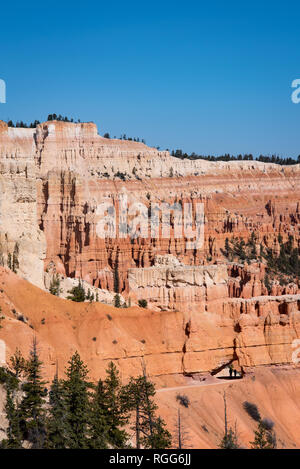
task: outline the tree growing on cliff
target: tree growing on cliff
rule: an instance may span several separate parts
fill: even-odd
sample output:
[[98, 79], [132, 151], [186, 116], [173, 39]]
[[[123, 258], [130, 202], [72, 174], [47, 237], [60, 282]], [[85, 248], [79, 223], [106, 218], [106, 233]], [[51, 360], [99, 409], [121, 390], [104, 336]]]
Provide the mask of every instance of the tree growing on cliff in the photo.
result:
[[52, 295], [57, 296], [59, 296], [60, 292], [60, 279], [58, 274], [57, 274], [53, 276], [51, 281], [50, 284], [49, 291]]
[[[20, 389], [18, 376], [20, 371], [14, 373], [0, 367], [0, 383], [7, 387], [6, 404], [5, 409], [8, 426], [6, 430], [6, 438], [1, 441], [0, 449], [13, 448], [21, 448], [24, 441], [31, 443], [31, 448], [60, 449], [80, 449], [89, 448], [96, 449], [113, 448], [120, 449], [130, 447], [129, 438], [125, 428], [128, 422], [130, 412], [136, 411], [136, 403], [141, 409], [139, 424], [141, 430], [138, 446], [147, 448], [160, 449], [170, 447], [171, 437], [160, 417], [156, 416], [156, 407], [152, 399], [155, 393], [154, 385], [148, 381], [146, 374], [138, 378], [132, 379], [127, 387], [121, 385], [119, 373], [112, 361], [106, 371], [106, 377], [104, 381], [100, 380], [95, 388], [87, 379], [88, 371], [77, 352], [70, 359], [65, 380], [58, 380], [57, 371], [53, 380], [49, 394], [49, 402], [45, 399], [47, 392], [41, 379], [41, 363], [38, 356], [36, 342], [34, 341], [26, 367], [25, 374], [26, 382]], [[16, 392], [23, 390], [23, 396], [19, 405]]]
[[11, 253], [8, 253], [7, 261], [7, 265], [10, 270], [12, 270], [12, 258]]
[[57, 371], [52, 382], [49, 394], [49, 406], [47, 422], [47, 449], [63, 449], [69, 447], [69, 440], [70, 430], [68, 422], [68, 412], [65, 389], [64, 388], [64, 382], [58, 379], [58, 375]]
[[273, 430], [273, 421], [270, 426], [269, 422], [265, 418], [258, 423], [258, 427], [256, 431], [254, 433], [255, 437], [253, 442], [251, 442], [251, 448], [254, 449], [276, 449], [276, 436]]
[[6, 401], [4, 409], [7, 422], [6, 434], [7, 438], [1, 441], [0, 445], [0, 449], [21, 449], [22, 445], [21, 418], [20, 406], [16, 396], [19, 389], [19, 381], [17, 377], [7, 372], [7, 378], [5, 384], [6, 397]]
[[275, 449], [277, 445], [276, 440], [276, 435], [274, 431], [274, 424], [271, 420], [266, 418], [262, 419], [261, 415], [256, 405], [247, 401], [246, 400], [243, 404], [244, 409], [248, 414], [258, 425], [256, 430], [254, 433], [255, 437], [253, 442], [251, 444], [252, 449]]
[[128, 434], [124, 428], [128, 421], [128, 413], [127, 404], [124, 400], [123, 396], [124, 396], [119, 375], [119, 372], [113, 362], [110, 362], [106, 371], [106, 377], [102, 389], [101, 404], [99, 403], [106, 421], [108, 430], [107, 435], [108, 444], [114, 448], [124, 448], [128, 447]]
[[121, 306], [121, 301], [119, 293], [118, 295], [117, 293], [114, 297], [114, 305], [116, 308], [120, 308]]
[[257, 238], [254, 231], [252, 231], [251, 234], [250, 238], [249, 238], [247, 243], [248, 259], [257, 259], [257, 247], [256, 249]]
[[91, 416], [90, 409], [90, 395], [89, 391], [92, 387], [92, 384], [87, 380], [88, 370], [82, 361], [77, 351], [76, 351], [69, 361], [69, 365], [66, 372], [67, 378], [63, 384], [63, 388], [65, 397], [66, 417], [66, 433], [65, 437], [68, 442], [68, 447], [72, 449], [85, 449], [89, 447], [88, 435]]
[[13, 371], [16, 378], [18, 379], [23, 375], [26, 370], [26, 361], [21, 352], [17, 347], [15, 354], [10, 358], [11, 367]]
[[43, 449], [45, 442], [46, 431], [45, 412], [45, 398], [47, 394], [47, 390], [45, 390], [45, 383], [42, 379], [41, 372], [42, 363], [39, 359], [37, 348], [37, 342], [34, 337], [31, 349], [29, 360], [27, 361], [25, 375], [26, 380], [22, 387], [24, 394], [20, 405], [21, 413], [21, 427], [23, 434], [23, 439], [29, 440], [33, 449]]
[[230, 257], [229, 256], [231, 252], [231, 248], [229, 242], [229, 240], [226, 236], [225, 243], [225, 253], [226, 257]]
[[148, 304], [147, 300], [145, 299], [141, 299], [137, 301], [139, 302], [138, 303], [139, 307], [143, 308], [147, 308]]
[[269, 274], [265, 274], [264, 280], [264, 284], [267, 290], [268, 294], [270, 294], [272, 289], [272, 284], [268, 275]]
[[66, 298], [69, 299], [75, 302], [84, 302], [86, 298], [85, 292], [84, 288], [80, 279], [79, 278], [78, 285], [74, 287], [69, 291], [67, 292], [71, 294]]
[[106, 403], [104, 382], [100, 379], [96, 387], [95, 392], [92, 399], [91, 406], [91, 414], [90, 435], [89, 444], [92, 449], [104, 449], [108, 448], [107, 442], [108, 438], [108, 433], [109, 429], [107, 419], [107, 410]]
[[235, 428], [229, 427], [228, 429], [227, 407], [226, 396], [225, 391], [223, 396], [224, 404], [224, 435], [219, 445], [220, 449], [239, 449], [240, 447], [238, 441], [237, 429]]
[[126, 403], [128, 410], [134, 413], [134, 423], [133, 428], [135, 432], [136, 444], [136, 448], [165, 449], [170, 447], [172, 442], [171, 435], [165, 427], [167, 426], [159, 416], [156, 416], [157, 406], [154, 402], [153, 398], [156, 392], [153, 383], [149, 381], [144, 367], [143, 375], [142, 375], [137, 378], [131, 378], [130, 383], [123, 389], [123, 398]]
[[239, 449], [237, 433], [236, 429], [234, 429], [230, 427], [227, 432], [228, 433], [224, 434], [223, 438], [221, 441], [220, 446], [219, 444], [220, 449]]
[[18, 243], [16, 243], [14, 249], [12, 259], [12, 269], [14, 273], [17, 273], [17, 271], [19, 268], [19, 259], [18, 261], [19, 255], [19, 248]]

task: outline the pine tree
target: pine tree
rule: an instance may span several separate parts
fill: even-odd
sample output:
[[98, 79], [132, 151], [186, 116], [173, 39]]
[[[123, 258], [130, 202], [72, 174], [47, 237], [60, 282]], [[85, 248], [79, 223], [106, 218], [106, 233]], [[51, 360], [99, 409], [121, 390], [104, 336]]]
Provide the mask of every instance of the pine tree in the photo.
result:
[[269, 277], [266, 273], [264, 279], [264, 284], [268, 292], [268, 294], [270, 294], [272, 289], [272, 285]]
[[12, 260], [12, 269], [14, 273], [17, 273], [17, 271], [19, 268], [19, 259], [18, 261], [19, 253], [19, 248], [18, 243], [16, 243], [14, 248]]
[[225, 253], [226, 257], [229, 257], [229, 254], [231, 249], [229, 244], [229, 240], [227, 237], [225, 240]]
[[57, 296], [59, 296], [60, 292], [60, 279], [58, 274], [54, 275], [56, 276], [53, 276], [50, 284], [49, 291], [52, 295]]
[[67, 378], [64, 382], [64, 388], [67, 412], [67, 418], [66, 418], [68, 434], [68, 444], [71, 449], [81, 449], [88, 448], [88, 433], [90, 422], [90, 413], [89, 390], [93, 385], [87, 381], [88, 369], [81, 360], [77, 350], [69, 361], [69, 366], [66, 373]]
[[85, 292], [84, 288], [80, 279], [79, 278], [78, 285], [72, 288], [68, 293], [72, 293], [66, 298], [76, 302], [84, 302], [86, 298]]
[[236, 430], [234, 430], [231, 428], [230, 427], [226, 434], [224, 434], [223, 438], [219, 446], [221, 450], [222, 449], [239, 449], [238, 440]]
[[276, 442], [272, 430], [267, 428], [266, 427], [263, 420], [261, 420], [258, 425], [258, 429], [254, 432], [255, 436], [254, 440], [251, 444], [251, 448], [254, 449], [275, 449], [276, 447]]
[[253, 230], [249, 239], [247, 245], [248, 246], [250, 250], [250, 254], [249, 254], [248, 258], [252, 259], [256, 259], [257, 258], [257, 254], [256, 243], [257, 242], [255, 234]]
[[51, 384], [51, 388], [49, 394], [49, 412], [47, 420], [47, 449], [61, 449], [68, 448], [68, 438], [70, 431], [68, 426], [66, 397], [64, 388], [63, 381], [58, 379], [58, 375], [57, 372]]
[[9, 269], [12, 270], [12, 258], [11, 253], [8, 253], [7, 264]]
[[19, 404], [16, 398], [16, 394], [19, 388], [19, 380], [14, 376], [8, 376], [5, 386], [6, 393], [5, 414], [7, 422], [7, 427], [6, 431], [7, 439], [2, 440], [0, 444], [0, 449], [22, 449], [21, 415], [19, 405]]
[[146, 440], [145, 447], [145, 448], [158, 449], [167, 449], [171, 447], [172, 443], [172, 438], [170, 432], [166, 429], [166, 425], [164, 421], [159, 416], [158, 418], [154, 420], [154, 424], [152, 437], [148, 440]]
[[104, 449], [108, 448], [107, 441], [108, 426], [107, 423], [106, 416], [105, 395], [104, 384], [102, 380], [99, 380], [92, 400], [91, 407], [91, 417], [90, 438], [89, 442], [90, 448], [95, 449]]
[[125, 426], [128, 421], [127, 410], [123, 400], [122, 388], [118, 371], [113, 362], [110, 362], [106, 371], [107, 376], [104, 382], [104, 410], [108, 428], [108, 432], [107, 437], [109, 445], [119, 449], [127, 447], [128, 436], [123, 427]]
[[275, 449], [277, 445], [276, 440], [276, 435], [273, 428], [274, 426], [274, 422], [267, 418], [262, 418], [260, 413], [256, 405], [247, 401], [246, 400], [243, 404], [244, 409], [253, 420], [259, 424], [255, 433], [255, 438], [253, 442], [251, 442], [252, 449]]
[[139, 302], [138, 303], [139, 307], [143, 308], [147, 308], [148, 304], [147, 300], [145, 299], [141, 299], [137, 301]]
[[120, 308], [121, 306], [121, 302], [119, 293], [118, 295], [117, 293], [114, 297], [114, 305], [116, 308]]
[[155, 394], [155, 387], [148, 379], [145, 373], [137, 378], [131, 378], [130, 382], [124, 389], [124, 400], [127, 404], [128, 410], [133, 411], [135, 416], [133, 429], [134, 429], [136, 437], [136, 448], [165, 449], [171, 447], [171, 436], [161, 418], [156, 416], [157, 405], [153, 401], [153, 397]]
[[21, 375], [25, 372], [26, 368], [26, 361], [23, 356], [20, 350], [17, 348], [15, 353], [10, 359], [11, 366], [14, 372], [16, 378], [19, 379]]
[[45, 437], [45, 411], [44, 407], [45, 403], [45, 397], [47, 393], [45, 389], [45, 383], [41, 377], [41, 369], [42, 363], [39, 359], [36, 338], [33, 341], [29, 359], [26, 365], [26, 373], [25, 371], [26, 381], [22, 387], [24, 394], [20, 406], [22, 417], [22, 424], [23, 438], [30, 441], [33, 449], [39, 449], [44, 447]]

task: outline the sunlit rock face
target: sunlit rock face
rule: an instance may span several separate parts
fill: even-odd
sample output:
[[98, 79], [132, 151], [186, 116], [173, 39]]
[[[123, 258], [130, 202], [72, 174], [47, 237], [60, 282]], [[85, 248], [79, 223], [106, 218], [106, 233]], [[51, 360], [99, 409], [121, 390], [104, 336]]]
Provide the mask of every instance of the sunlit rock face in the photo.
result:
[[44, 262], [46, 251], [46, 245], [44, 233], [39, 229], [38, 214], [37, 188], [38, 174], [34, 159], [35, 155], [35, 145], [34, 138], [35, 130], [8, 128], [5, 123], [0, 122], [0, 260], [3, 265], [11, 264], [24, 278], [39, 286], [43, 287], [43, 278]]
[[88, 366], [92, 380], [104, 376], [108, 360], [114, 360], [121, 372], [124, 381], [141, 373], [143, 360], [152, 378], [193, 376], [217, 373], [230, 363], [247, 374], [256, 367], [274, 365], [300, 366], [292, 359], [298, 355], [294, 340], [300, 338], [300, 295], [264, 296], [249, 299], [235, 298], [202, 302], [203, 308], [178, 311], [156, 311], [137, 307], [115, 308], [99, 302], [76, 303], [56, 297], [34, 286], [6, 268], [0, 267], [0, 305], [4, 318], [1, 323], [0, 340], [5, 340], [7, 364], [17, 346], [25, 356], [29, 352], [33, 335], [37, 338], [46, 377], [51, 378], [55, 372], [57, 360], [62, 374], [71, 355], [77, 350]]
[[[27, 357], [33, 336], [37, 336], [45, 378], [52, 379], [58, 362], [61, 376], [71, 355], [77, 350], [88, 367], [92, 381], [104, 376], [108, 361], [113, 360], [120, 371], [123, 383], [140, 374], [144, 363], [149, 375], [160, 387], [192, 384], [198, 379], [215, 379], [231, 362], [237, 370], [245, 372], [245, 378], [226, 388], [228, 402], [240, 402], [240, 409], [246, 396], [259, 396], [259, 404], [273, 410], [277, 428], [287, 417], [286, 402], [298, 401], [299, 391], [298, 341], [300, 337], [300, 288], [296, 278], [284, 284], [276, 280], [268, 290], [265, 283], [266, 265], [262, 260], [231, 262], [224, 254], [226, 239], [241, 238], [248, 242], [252, 232], [256, 233], [255, 249], [259, 256], [261, 245], [280, 253], [279, 233], [284, 243], [292, 235], [294, 248], [299, 247], [300, 206], [300, 165], [286, 167], [252, 161], [216, 162], [181, 160], [137, 142], [101, 138], [94, 123], [73, 124], [53, 121], [40, 124], [36, 129], [13, 129], [0, 121], [0, 292], [1, 322], [0, 339], [5, 345], [7, 365], [17, 346]], [[196, 249], [191, 247], [186, 236], [178, 236], [178, 220], [171, 210], [170, 236], [163, 236], [163, 223], [155, 237], [151, 235], [149, 218], [154, 204], [181, 207], [185, 214], [185, 203], [192, 207], [192, 226], [196, 225], [196, 206], [204, 204], [204, 242]], [[207, 387], [207, 401], [199, 400], [198, 388], [185, 390], [194, 396], [189, 423], [196, 446], [215, 447], [214, 433], [200, 430], [199, 422], [215, 429], [216, 421], [205, 420], [210, 405], [220, 414], [220, 436], [223, 431], [223, 390], [219, 381], [217, 389]], [[147, 235], [134, 237], [120, 231], [120, 222], [124, 222], [122, 210], [124, 199], [130, 215], [128, 222], [136, 220], [138, 204], [145, 206]], [[99, 295], [99, 302], [74, 303], [66, 299], [71, 288], [77, 284], [76, 278], [82, 278], [84, 287]], [[100, 237], [99, 225], [102, 204], [108, 204], [115, 217], [116, 233]], [[168, 423], [175, 419], [169, 407], [178, 404], [172, 390], [157, 395]], [[61, 299], [47, 293], [55, 274], [61, 279]], [[113, 308], [117, 275], [122, 306], [125, 300], [129, 308]], [[137, 308], [138, 300], [147, 300], [147, 308]], [[295, 426], [294, 441], [299, 442], [299, 431]], [[242, 429], [246, 417], [241, 412], [240, 424]], [[246, 433], [245, 442], [252, 437]], [[296, 407], [290, 406], [294, 415]]]
[[[253, 230], [258, 234], [257, 247], [262, 242], [268, 246], [278, 248], [278, 232], [286, 240], [289, 234], [293, 234], [295, 246], [299, 237], [299, 165], [285, 167], [253, 161], [217, 162], [181, 160], [138, 142], [101, 138], [94, 123], [69, 123], [52, 121], [39, 124], [36, 129], [12, 129], [2, 122], [0, 128], [1, 191], [2, 249], [5, 260], [18, 242], [20, 273], [36, 284], [43, 284], [42, 259], [45, 269], [50, 262], [56, 263], [57, 271], [68, 277], [79, 277], [103, 289], [113, 290], [113, 271], [117, 263], [121, 291], [130, 295], [129, 278], [135, 268], [151, 268], [153, 273], [157, 256], [171, 255], [188, 268], [185, 275], [190, 276], [190, 267], [227, 262], [222, 252], [226, 237], [243, 237], [246, 241]], [[179, 206], [203, 204], [205, 216], [204, 244], [197, 249], [189, 249], [187, 240], [176, 233], [176, 221], [171, 219], [170, 236], [164, 237], [160, 231], [157, 238], [151, 237], [150, 228], [146, 237], [119, 236], [118, 229], [115, 237], [99, 237], [97, 227], [99, 220], [99, 204], [110, 203], [114, 208], [118, 227], [121, 197], [126, 197], [128, 207], [141, 202], [151, 213], [151, 207], [165, 203]], [[230, 296], [248, 297], [266, 294], [262, 282], [263, 273], [257, 274], [250, 268], [240, 267], [239, 275], [229, 273], [227, 282]], [[171, 287], [172, 292], [155, 293], [159, 301], [163, 294], [163, 308], [171, 303], [177, 308], [191, 303], [201, 303], [203, 296], [202, 286], [188, 282], [188, 289], [183, 294], [184, 283], [180, 286]], [[168, 266], [169, 283], [172, 269], [175, 268], [174, 277], [176, 284], [176, 266]], [[290, 287], [288, 293], [297, 293], [298, 287]], [[155, 282], [146, 286], [150, 289], [158, 287]], [[274, 294], [285, 293], [279, 286]], [[219, 293], [217, 297], [224, 294], [224, 286]], [[162, 266], [156, 264], [158, 273]]]

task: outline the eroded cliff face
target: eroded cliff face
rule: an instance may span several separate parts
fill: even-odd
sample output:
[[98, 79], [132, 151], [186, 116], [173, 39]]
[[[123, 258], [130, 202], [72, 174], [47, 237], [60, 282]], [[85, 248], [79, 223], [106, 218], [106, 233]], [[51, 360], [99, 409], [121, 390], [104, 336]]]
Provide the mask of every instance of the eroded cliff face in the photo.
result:
[[233, 299], [213, 306], [211, 302], [206, 303], [207, 309], [203, 311], [155, 311], [135, 307], [120, 309], [98, 303], [74, 303], [68, 300], [61, 299], [39, 289], [7, 269], [0, 268], [0, 304], [4, 318], [1, 322], [0, 337], [6, 344], [6, 363], [18, 347], [26, 357], [30, 349], [33, 337], [37, 339], [46, 377], [53, 378], [58, 360], [61, 375], [71, 355], [77, 350], [88, 366], [92, 379], [103, 377], [109, 360], [113, 360], [119, 368], [124, 381], [141, 373], [143, 360], [150, 376], [155, 379], [184, 376], [215, 374], [231, 363], [239, 370], [250, 372], [255, 366], [280, 365], [294, 365], [291, 357], [295, 349], [291, 345], [294, 339], [300, 338], [300, 295], [294, 295], [274, 297], [260, 297], [249, 299]]
[[44, 234], [38, 227], [37, 198], [37, 174], [34, 159], [35, 148], [34, 139], [34, 130], [9, 128], [4, 123], [0, 122], [0, 253], [2, 265], [10, 265], [25, 278], [42, 288], [43, 283], [44, 260], [46, 252], [46, 244]]
[[[17, 247], [17, 273], [40, 287], [43, 282], [43, 269], [55, 266], [55, 271], [66, 277], [79, 277], [97, 287], [112, 291], [114, 287], [113, 272], [117, 267], [121, 293], [133, 300], [148, 299], [149, 311], [126, 309], [114, 312], [115, 322], [110, 321], [99, 305], [78, 305], [51, 297], [53, 312], [40, 306], [51, 300], [42, 296], [33, 316], [18, 301], [7, 297], [3, 300], [9, 319], [5, 321], [9, 351], [13, 352], [18, 337], [28, 345], [33, 331], [14, 317], [12, 310], [23, 311], [39, 334], [50, 369], [58, 355], [63, 364], [77, 347], [96, 375], [98, 361], [116, 360], [126, 375], [135, 373], [142, 357], [147, 358], [148, 372], [154, 376], [182, 373], [215, 372], [233, 360], [242, 368], [275, 363], [291, 363], [291, 343], [299, 334], [299, 284], [291, 282], [286, 285], [274, 284], [269, 292], [264, 284], [265, 266], [258, 262], [239, 264], [227, 261], [224, 255], [225, 238], [239, 237], [248, 240], [252, 231], [256, 233], [256, 247], [259, 252], [261, 244], [279, 251], [278, 233], [285, 242], [292, 233], [294, 247], [299, 247], [300, 199], [300, 165], [285, 167], [252, 161], [211, 163], [203, 160], [193, 161], [180, 160], [141, 143], [106, 139], [98, 135], [94, 123], [76, 124], [57, 122], [46, 122], [33, 129], [10, 129], [2, 122], [0, 128], [1, 196], [1, 240], [2, 264], [7, 265]], [[110, 202], [118, 219], [120, 212], [120, 200], [126, 194], [128, 207], [141, 202], [150, 211], [154, 204], [192, 204], [194, 217], [197, 203], [204, 203], [205, 226], [203, 246], [199, 249], [190, 248], [185, 237], [176, 237], [176, 223], [172, 217], [169, 237], [151, 237], [150, 230], [145, 237], [122, 236], [117, 228], [116, 237], [99, 237], [99, 205]], [[32, 293], [38, 298], [40, 293], [36, 290]]]
[[131, 297], [135, 300], [139, 300], [146, 299], [150, 307], [165, 310], [169, 309], [180, 311], [188, 310], [203, 311], [207, 311], [208, 307], [215, 312], [219, 311], [219, 307], [229, 298], [228, 293], [228, 275], [226, 265], [189, 266], [183, 265], [175, 265], [171, 262], [162, 265], [155, 262], [154, 266], [146, 268], [139, 268], [130, 269], [128, 274], [129, 278], [129, 289]]
[[[252, 230], [258, 234], [257, 245], [263, 242], [265, 246], [277, 248], [279, 232], [285, 241], [289, 234], [293, 234], [295, 246], [298, 246], [300, 213], [299, 204], [299, 188], [300, 166], [284, 167], [252, 161], [211, 163], [203, 160], [187, 161], [171, 157], [168, 152], [160, 152], [141, 143], [106, 139], [100, 137], [94, 124], [72, 124], [57, 122], [48, 122], [38, 126], [35, 135], [35, 162], [37, 174], [38, 206], [39, 225], [47, 240], [46, 266], [54, 260], [59, 271], [66, 276], [80, 277], [101, 288], [113, 290], [113, 278], [112, 269], [118, 264], [121, 291], [129, 292], [128, 270], [135, 268], [147, 268], [153, 266], [157, 255], [172, 254], [187, 266], [215, 263], [218, 259], [224, 261], [223, 249], [226, 237], [242, 237], [247, 240]], [[204, 203], [205, 223], [204, 245], [199, 249], [188, 249], [185, 237], [176, 237], [174, 219], [169, 237], [152, 238], [149, 229], [148, 236], [132, 239], [128, 236], [120, 238], [117, 229], [116, 238], [97, 236], [98, 206], [109, 201], [113, 206], [118, 220], [120, 210], [120, 198], [126, 194], [128, 206], [139, 203], [146, 205], [150, 211], [154, 204], [168, 203], [172, 205], [190, 203], [195, 207], [197, 203]]]

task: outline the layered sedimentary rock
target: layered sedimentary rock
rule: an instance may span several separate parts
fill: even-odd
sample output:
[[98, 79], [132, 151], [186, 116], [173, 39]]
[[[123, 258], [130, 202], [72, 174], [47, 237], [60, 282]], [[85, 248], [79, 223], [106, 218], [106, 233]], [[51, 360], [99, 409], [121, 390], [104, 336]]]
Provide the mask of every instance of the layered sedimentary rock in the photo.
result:
[[221, 305], [228, 299], [228, 275], [226, 265], [189, 266], [181, 265], [177, 265], [172, 262], [164, 264], [158, 264], [155, 261], [154, 266], [146, 268], [139, 268], [130, 269], [128, 274], [129, 280], [129, 289], [131, 297], [138, 300], [146, 299], [151, 308], [156, 307], [162, 310], [170, 309], [177, 310], [186, 310], [188, 305], [188, 310], [207, 311], [208, 307], [216, 313]]
[[61, 374], [71, 354], [78, 350], [82, 358], [87, 364], [93, 379], [104, 376], [108, 361], [113, 360], [117, 365], [125, 382], [129, 376], [140, 374], [143, 360], [146, 365], [147, 371], [152, 378], [159, 379], [170, 376], [188, 376], [211, 373], [215, 374], [232, 362], [236, 368], [247, 372], [256, 366], [281, 364], [296, 366], [299, 344], [292, 342], [300, 337], [300, 295], [287, 295], [276, 297], [260, 297], [249, 299], [232, 299], [224, 303], [218, 312], [207, 302], [207, 310], [199, 311], [154, 311], [135, 307], [120, 309], [98, 303], [76, 303], [58, 298], [43, 291], [22, 279], [7, 269], [0, 268], [0, 304], [4, 318], [1, 322], [0, 339], [6, 342], [6, 363], [17, 347], [27, 356], [34, 336], [37, 338], [41, 357], [44, 362], [44, 374], [50, 378], [55, 373], [57, 360]]
[[[248, 240], [250, 232], [254, 230], [258, 236], [257, 242], [276, 249], [278, 232], [286, 240], [289, 234], [293, 234], [295, 246], [298, 246], [300, 213], [299, 204], [299, 165], [285, 167], [253, 161], [216, 162], [181, 160], [137, 142], [106, 139], [98, 135], [96, 126], [92, 123], [74, 124], [53, 121], [41, 124], [35, 129], [8, 129], [3, 122], [0, 145], [3, 174], [13, 174], [14, 186], [7, 190], [8, 195], [20, 190], [21, 196], [7, 203], [8, 211], [3, 219], [10, 220], [14, 209], [19, 213], [22, 202], [22, 213], [30, 213], [27, 223], [34, 232], [31, 245], [37, 252], [34, 258], [44, 257], [41, 239], [44, 233], [46, 240], [45, 266], [54, 261], [59, 272], [68, 277], [80, 277], [100, 288], [113, 290], [113, 270], [117, 262], [121, 291], [129, 292], [128, 269], [153, 266], [156, 256], [170, 254], [176, 256], [184, 265], [202, 265], [225, 259], [222, 252], [226, 237], [240, 236]], [[197, 203], [204, 203], [205, 233], [203, 245], [196, 249], [190, 249], [184, 236], [177, 236], [173, 217], [170, 229], [170, 236], [164, 237], [161, 230], [156, 238], [151, 237], [150, 228], [146, 237], [120, 236], [118, 225], [121, 197], [127, 197], [127, 208], [141, 202], [150, 212], [153, 205], [166, 203], [183, 207], [187, 204], [192, 204], [194, 212]], [[99, 207], [104, 203], [110, 203], [115, 210], [117, 230], [114, 236], [99, 237], [97, 226], [99, 222]], [[23, 220], [16, 217], [14, 229], [23, 232]], [[39, 269], [35, 275], [43, 279]]]
[[[51, 380], [58, 366], [61, 377], [71, 354], [77, 350], [88, 367], [93, 380], [103, 377], [109, 360], [113, 360], [120, 371], [123, 382], [139, 374], [145, 364], [148, 373], [161, 389], [157, 397], [161, 412], [170, 426], [177, 411], [177, 386], [182, 385], [191, 400], [187, 425], [191, 430], [194, 446], [215, 447], [223, 436], [223, 392], [225, 388], [229, 407], [238, 419], [242, 442], [246, 445], [252, 436], [249, 432], [254, 423], [243, 414], [242, 403], [246, 397], [251, 401], [257, 398], [264, 416], [274, 418], [281, 439], [291, 446], [299, 441], [298, 430], [291, 430], [289, 426], [297, 412], [299, 360], [300, 316], [300, 286], [297, 277], [284, 282], [276, 281], [268, 289], [265, 281], [266, 266], [262, 258], [240, 263], [225, 257], [225, 239], [241, 238], [247, 241], [251, 233], [255, 233], [255, 251], [260, 254], [262, 246], [280, 254], [279, 234], [284, 243], [292, 235], [292, 247], [299, 249], [300, 207], [300, 165], [280, 166], [249, 161], [211, 163], [206, 161], [181, 160], [137, 142], [105, 139], [99, 135], [93, 123], [75, 124], [54, 121], [41, 124], [35, 129], [13, 129], [0, 122], [0, 331], [0, 351], [4, 346], [6, 365], [17, 347], [27, 357], [33, 337], [37, 338], [45, 378]], [[48, 294], [48, 290], [55, 274], [61, 279], [62, 297], [66, 296], [79, 277], [95, 295], [101, 289], [101, 302], [76, 303]], [[194, 248], [183, 232], [179, 237], [180, 213], [184, 218], [186, 203], [191, 208], [193, 229], [196, 223], [197, 203], [204, 206], [204, 243]], [[171, 211], [169, 236], [163, 234], [163, 213], [159, 215], [160, 228], [157, 237], [151, 234], [151, 213], [155, 205], [169, 204]], [[117, 276], [119, 289], [127, 303], [148, 300], [148, 309], [135, 307], [117, 309], [103, 304], [113, 302]], [[129, 222], [137, 220], [137, 231], [142, 230], [144, 217], [148, 234], [135, 237], [124, 233], [124, 199]], [[244, 379], [226, 383], [216, 378], [230, 364], [245, 374]], [[115, 224], [107, 225], [106, 236], [100, 236], [99, 223], [107, 215], [115, 216]]]
[[27, 279], [38, 286], [43, 287], [44, 260], [46, 252], [46, 244], [44, 234], [39, 228], [38, 223], [37, 200], [37, 182], [38, 176], [34, 162], [35, 147], [34, 138], [34, 130], [9, 128], [0, 121], [0, 258], [1, 264], [9, 265]]
[[265, 295], [278, 296], [283, 295], [296, 294], [300, 294], [300, 286], [299, 281], [295, 278], [288, 283], [283, 285], [277, 280], [273, 281], [270, 292], [268, 291], [265, 284], [266, 268], [266, 264], [262, 262], [257, 262], [253, 261], [249, 265], [246, 261], [244, 264], [232, 263], [227, 264], [229, 278], [228, 279], [228, 289], [229, 297], [244, 298], [250, 298]]
[[[241, 368], [262, 364], [291, 362], [291, 342], [298, 337], [299, 284], [291, 282], [286, 285], [274, 284], [269, 292], [264, 283], [265, 265], [257, 262], [240, 264], [229, 262], [224, 255], [225, 238], [240, 237], [248, 241], [251, 231], [256, 233], [257, 250], [263, 245], [279, 252], [278, 233], [285, 242], [292, 234], [294, 247], [299, 247], [300, 207], [300, 165], [286, 167], [252, 161], [218, 162], [180, 160], [141, 143], [106, 139], [98, 135], [96, 126], [92, 123], [74, 124], [53, 121], [41, 124], [35, 129], [10, 129], [3, 122], [0, 127], [1, 199], [1, 264], [8, 265], [20, 275], [39, 286], [43, 285], [43, 269], [53, 265], [57, 273], [65, 278], [81, 278], [93, 286], [114, 291], [117, 275], [120, 292], [134, 301], [145, 298], [153, 310], [148, 312], [121, 310], [119, 327], [111, 329], [112, 323], [98, 315], [96, 306], [91, 306], [91, 314], [72, 325], [80, 330], [80, 338], [71, 330], [70, 340], [74, 349], [79, 344], [91, 366], [96, 357], [105, 359], [114, 358], [124, 365], [124, 370], [131, 372], [144, 355], [149, 357], [149, 369], [153, 375], [216, 370], [233, 360], [238, 360]], [[191, 228], [195, 225], [197, 204], [204, 206], [204, 243], [195, 248], [178, 228], [181, 219], [171, 210], [169, 235], [164, 236], [162, 223], [156, 237], [150, 233], [152, 208], [156, 205], [168, 204], [184, 217], [186, 204], [191, 208], [192, 217]], [[97, 336], [109, 337], [117, 342], [113, 348], [105, 340], [86, 346], [91, 323], [99, 324]], [[132, 223], [145, 207], [137, 224], [140, 236], [133, 236], [121, 230], [124, 220], [124, 199], [126, 220]], [[103, 237], [99, 233], [99, 222], [107, 215], [115, 217], [115, 233], [113, 222]], [[157, 362], [163, 354], [169, 354], [162, 370]], [[148, 336], [135, 338], [136, 324]], [[54, 357], [59, 343], [53, 342], [50, 355]], [[119, 339], [110, 337], [115, 330], [121, 331]], [[142, 234], [143, 216], [146, 220], [146, 233]], [[11, 328], [21, 327], [16, 318]], [[147, 329], [156, 336], [152, 341]], [[64, 321], [61, 327], [66, 328], [69, 321]], [[121, 318], [129, 320], [123, 325]], [[145, 353], [144, 339], [148, 345]], [[161, 213], [159, 223], [164, 220]]]
[[[271, 301], [271, 297], [300, 294], [300, 287], [298, 283], [292, 282], [282, 286], [278, 281], [274, 281], [270, 293], [265, 286], [266, 264], [256, 262], [240, 264], [232, 262], [197, 266], [189, 266], [171, 261], [162, 264], [157, 262], [155, 257], [153, 266], [144, 268], [134, 268], [128, 270], [129, 294], [132, 299], [137, 300], [145, 299], [152, 308], [178, 310], [189, 310], [204, 311], [208, 309], [217, 312], [222, 310], [222, 306], [232, 298], [250, 299], [254, 297], [267, 296]], [[159, 256], [164, 259], [175, 259], [173, 255]]]
[[[160, 152], [141, 143], [105, 139], [99, 136], [95, 124], [69, 124], [57, 122], [38, 125], [35, 136], [35, 161], [38, 174], [38, 214], [40, 226], [47, 239], [46, 265], [53, 260], [63, 274], [82, 278], [102, 288], [113, 289], [113, 269], [117, 262], [120, 279], [120, 289], [129, 292], [128, 270], [132, 268], [151, 267], [157, 254], [172, 254], [186, 265], [198, 265], [212, 263], [223, 257], [222, 250], [226, 237], [239, 236], [248, 239], [251, 229], [258, 233], [258, 245], [262, 240], [266, 246], [276, 246], [278, 232], [286, 239], [291, 232], [298, 244], [299, 232], [299, 165], [284, 167], [250, 161], [225, 163], [210, 163], [206, 161], [184, 161], [173, 158], [166, 152]], [[118, 228], [120, 199], [126, 195], [128, 207], [142, 202], [150, 211], [154, 204], [204, 204], [205, 220], [205, 231], [204, 244], [198, 249], [188, 249], [186, 239], [175, 236], [175, 227], [171, 223], [171, 232], [169, 237], [152, 238], [149, 229], [148, 236], [135, 238], [121, 237]], [[97, 236], [98, 208], [102, 203], [111, 203], [115, 210], [117, 230], [114, 237], [101, 237]]]

